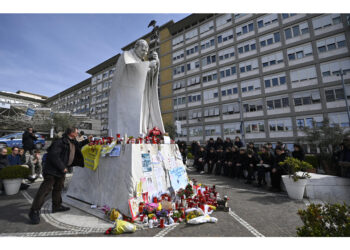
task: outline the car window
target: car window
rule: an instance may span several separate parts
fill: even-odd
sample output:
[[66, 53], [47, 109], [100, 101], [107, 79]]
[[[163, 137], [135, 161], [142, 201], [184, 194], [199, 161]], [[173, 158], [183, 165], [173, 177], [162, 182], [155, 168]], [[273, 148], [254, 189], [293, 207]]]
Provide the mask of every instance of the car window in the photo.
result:
[[22, 139], [22, 134], [16, 134], [15, 139]]

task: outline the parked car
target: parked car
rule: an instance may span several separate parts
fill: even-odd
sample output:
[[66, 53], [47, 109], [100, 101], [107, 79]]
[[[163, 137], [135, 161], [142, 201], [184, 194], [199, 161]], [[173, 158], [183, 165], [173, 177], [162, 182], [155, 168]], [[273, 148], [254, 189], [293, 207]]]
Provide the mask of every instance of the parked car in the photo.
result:
[[[0, 137], [0, 148], [3, 147], [12, 147], [14, 146], [23, 147], [22, 140], [23, 131], [19, 133], [15, 133], [6, 135], [7, 136]], [[45, 145], [45, 138], [41, 135], [36, 133], [35, 136], [38, 138], [34, 143], [37, 149], [42, 149]]]

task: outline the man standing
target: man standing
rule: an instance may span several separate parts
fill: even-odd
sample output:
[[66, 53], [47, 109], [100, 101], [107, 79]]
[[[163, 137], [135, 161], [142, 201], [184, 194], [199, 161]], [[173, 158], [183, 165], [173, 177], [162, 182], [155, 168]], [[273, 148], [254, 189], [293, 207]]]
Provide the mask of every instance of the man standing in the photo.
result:
[[33, 155], [33, 149], [35, 148], [34, 141], [38, 139], [37, 138], [34, 134], [33, 132], [33, 128], [32, 127], [28, 127], [26, 131], [23, 133], [22, 138], [22, 142], [24, 151], [24, 155], [26, 155], [26, 152], [29, 151], [30, 155]]
[[7, 149], [6, 147], [4, 148], [0, 148], [0, 170], [5, 167], [9, 165], [8, 162]]
[[34, 224], [40, 224], [40, 210], [45, 200], [45, 198], [52, 189], [52, 213], [68, 211], [70, 208], [62, 205], [61, 192], [64, 186], [65, 176], [68, 171], [68, 167], [73, 166], [77, 166], [84, 167], [84, 159], [80, 149], [92, 139], [92, 136], [81, 142], [77, 142], [75, 138], [78, 136], [78, 129], [74, 127], [66, 128], [66, 131], [61, 138], [52, 143], [52, 144], [48, 149], [48, 153], [43, 170], [44, 180], [39, 189], [36, 195], [29, 213], [29, 217], [33, 225]]

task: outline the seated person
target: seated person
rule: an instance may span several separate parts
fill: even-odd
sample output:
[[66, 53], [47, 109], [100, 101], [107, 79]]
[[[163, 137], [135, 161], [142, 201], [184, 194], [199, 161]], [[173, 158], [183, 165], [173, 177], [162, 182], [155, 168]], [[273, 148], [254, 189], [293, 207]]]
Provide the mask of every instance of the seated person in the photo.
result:
[[11, 166], [17, 165], [21, 165], [21, 160], [19, 154], [19, 147], [15, 146], [13, 147], [12, 148], [12, 152], [9, 156], [8, 154], [8, 165]]

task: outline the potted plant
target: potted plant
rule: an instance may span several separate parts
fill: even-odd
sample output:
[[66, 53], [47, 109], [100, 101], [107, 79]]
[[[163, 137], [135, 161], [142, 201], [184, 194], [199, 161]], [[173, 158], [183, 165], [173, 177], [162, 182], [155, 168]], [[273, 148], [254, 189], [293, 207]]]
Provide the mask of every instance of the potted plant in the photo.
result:
[[16, 166], [10, 166], [3, 168], [0, 172], [0, 180], [1, 178], [7, 195], [12, 195], [18, 193], [19, 190], [22, 182], [22, 179], [27, 177], [30, 173], [30, 169], [24, 166], [18, 165], [14, 165]]
[[282, 179], [287, 191], [289, 197], [293, 199], [301, 200], [303, 197], [308, 178], [311, 178], [310, 174], [307, 171], [312, 169], [313, 168], [311, 164], [307, 162], [298, 160], [298, 159], [291, 157], [287, 157], [285, 161], [278, 163], [283, 167], [284, 167], [288, 174], [282, 176]]

